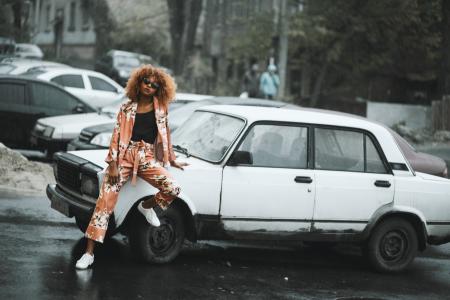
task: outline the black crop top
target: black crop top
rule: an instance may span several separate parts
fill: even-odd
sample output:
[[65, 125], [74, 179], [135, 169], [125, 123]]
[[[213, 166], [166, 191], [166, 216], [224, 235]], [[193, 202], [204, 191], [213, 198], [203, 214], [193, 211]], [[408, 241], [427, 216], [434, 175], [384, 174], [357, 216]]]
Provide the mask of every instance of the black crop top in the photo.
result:
[[157, 129], [155, 115], [154, 110], [148, 112], [142, 113], [136, 113], [135, 118], [132, 134], [131, 141], [137, 141], [144, 140], [145, 142], [153, 144], [157, 135]]

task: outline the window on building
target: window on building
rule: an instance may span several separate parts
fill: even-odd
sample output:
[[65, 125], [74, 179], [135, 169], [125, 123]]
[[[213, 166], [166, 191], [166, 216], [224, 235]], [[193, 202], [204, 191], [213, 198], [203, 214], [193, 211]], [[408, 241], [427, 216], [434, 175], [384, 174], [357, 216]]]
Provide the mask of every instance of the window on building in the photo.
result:
[[76, 27], [76, 2], [71, 2], [70, 5], [70, 14], [69, 25], [68, 30], [71, 31], [75, 31]]

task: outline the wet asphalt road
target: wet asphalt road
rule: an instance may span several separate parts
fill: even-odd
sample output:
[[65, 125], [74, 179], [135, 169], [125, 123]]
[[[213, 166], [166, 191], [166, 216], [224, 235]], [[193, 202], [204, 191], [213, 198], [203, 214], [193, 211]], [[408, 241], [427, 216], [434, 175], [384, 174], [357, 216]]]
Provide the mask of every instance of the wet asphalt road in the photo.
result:
[[290, 247], [275, 245], [242, 245], [218, 242], [186, 244], [181, 254], [174, 262], [164, 265], [148, 265], [135, 261], [130, 253], [126, 236], [119, 235], [96, 249], [96, 259], [93, 270], [77, 271], [73, 268], [75, 262], [83, 252], [84, 240], [73, 219], [69, 219], [51, 209], [46, 196], [20, 197], [2, 193], [0, 197], [0, 233], [1, 237], [0, 252], [0, 299], [209, 299], [450, 299], [450, 245], [429, 248], [417, 258], [408, 272], [396, 275], [383, 275], [373, 272], [361, 256], [357, 248], [346, 246], [318, 250], [306, 247]]

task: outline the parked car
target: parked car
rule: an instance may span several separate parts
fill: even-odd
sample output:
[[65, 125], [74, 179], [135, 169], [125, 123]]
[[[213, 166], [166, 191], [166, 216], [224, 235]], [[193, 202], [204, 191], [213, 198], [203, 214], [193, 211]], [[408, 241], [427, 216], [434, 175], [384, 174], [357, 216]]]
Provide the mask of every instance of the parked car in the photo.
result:
[[[95, 108], [69, 93], [56, 84], [36, 79], [30, 78], [0, 75], [0, 129], [0, 141], [9, 147], [20, 148], [30, 148], [30, 133], [34, 126], [37, 119], [43, 117], [88, 112], [96, 112]], [[46, 135], [51, 135], [53, 128], [47, 128], [43, 134]]]
[[29, 72], [49, 69], [54, 68], [72, 68], [68, 65], [49, 61], [36, 60], [17, 58], [13, 58], [9, 57], [7, 58], [3, 58], [0, 62], [0, 74], [15, 75], [20, 75]]
[[[111, 49], [95, 63], [95, 70], [104, 74], [110, 77], [123, 86], [125, 87], [132, 70], [138, 67], [143, 64], [151, 64], [157, 66], [159, 66], [150, 56], [138, 53], [126, 51]], [[169, 73], [171, 73], [170, 69], [164, 68]]]
[[[301, 108], [298, 106], [279, 101], [259, 99], [246, 99], [235, 97], [214, 97], [207, 95], [202, 95], [194, 97], [178, 97], [176, 101], [170, 105], [171, 108], [178, 103], [187, 103], [179, 108], [170, 113], [170, 121], [169, 125], [172, 131], [176, 130], [197, 108], [208, 105], [216, 105], [231, 104], [238, 105], [261, 106], [276, 107]], [[68, 145], [68, 150], [81, 150], [104, 149], [109, 147], [114, 121], [113, 123], [87, 127], [83, 129], [77, 139], [75, 139]], [[199, 100], [203, 98], [205, 100]]]
[[[386, 127], [368, 120], [323, 111], [227, 105], [216, 105], [198, 108], [182, 126], [173, 133], [172, 141], [179, 160], [188, 162], [189, 166], [182, 170], [169, 166], [170, 171], [181, 186], [181, 193], [167, 210], [156, 209], [162, 225], [158, 227], [150, 226], [136, 208], [139, 201], [156, 193], [157, 189], [139, 177], [135, 188], [127, 182], [122, 188], [108, 228], [108, 236], [121, 232], [128, 235], [132, 250], [147, 262], [164, 263], [173, 260], [178, 254], [185, 238], [192, 241], [211, 239], [317, 241], [352, 242], [363, 247], [364, 252], [375, 269], [387, 272], [398, 272], [406, 269], [419, 251], [424, 250], [428, 244], [442, 244], [450, 241], [450, 183], [448, 179], [414, 171], [391, 132]], [[55, 168], [56, 184], [47, 185], [47, 193], [52, 207], [69, 217], [74, 217], [83, 233], [93, 212], [106, 165], [104, 161], [108, 150], [88, 150], [57, 154]]]
[[53, 82], [62, 86], [68, 91], [89, 103], [96, 108], [100, 108], [113, 103], [124, 93], [124, 89], [112, 79], [98, 72], [84, 69], [70, 68], [53, 68], [51, 69], [28, 72], [23, 75], [31, 76], [39, 79]]
[[15, 47], [15, 51], [14, 55], [17, 57], [42, 60], [41, 59], [45, 56], [44, 55], [41, 49], [36, 45], [35, 44], [17, 43]]
[[[93, 126], [114, 126], [115, 118], [121, 104], [127, 100], [127, 96], [123, 95], [113, 103], [107, 106], [101, 108], [98, 112], [73, 115], [67, 115], [43, 118], [38, 120], [31, 134], [32, 139], [36, 142], [40, 149], [46, 149], [48, 158], [51, 158], [56, 151], [66, 151], [69, 142], [79, 136], [83, 128]], [[204, 97], [208, 97], [208, 95], [202, 95], [183, 93], [177, 93], [177, 99], [170, 107], [170, 112], [189, 102], [196, 101], [193, 99], [200, 99]], [[54, 128], [50, 136], [44, 134], [46, 128]]]

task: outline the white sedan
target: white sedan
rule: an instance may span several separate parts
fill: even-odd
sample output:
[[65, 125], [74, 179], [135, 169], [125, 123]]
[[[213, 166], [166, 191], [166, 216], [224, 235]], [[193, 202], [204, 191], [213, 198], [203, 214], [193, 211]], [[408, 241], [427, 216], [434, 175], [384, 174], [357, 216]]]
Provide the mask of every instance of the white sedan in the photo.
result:
[[[190, 163], [183, 171], [170, 166], [170, 171], [180, 184], [182, 192], [167, 211], [157, 210], [162, 224], [156, 228], [149, 225], [136, 209], [138, 201], [156, 193], [156, 189], [139, 177], [136, 188], [126, 183], [121, 192], [108, 231], [110, 235], [120, 231], [129, 235], [131, 248], [146, 261], [157, 263], [168, 262], [176, 257], [185, 238], [192, 241], [209, 239], [264, 240], [322, 242], [350, 242], [360, 244], [373, 266], [379, 271], [394, 272], [403, 271], [412, 262], [418, 251], [424, 250], [428, 244], [442, 244], [450, 241], [450, 183], [449, 179], [414, 171], [390, 131], [384, 126], [363, 118], [321, 110], [301, 109], [295, 110], [276, 108], [222, 105], [201, 107], [181, 126], [172, 135], [174, 149], [178, 154], [177, 160]], [[88, 150], [61, 154], [56, 157], [55, 173], [57, 184], [47, 186], [47, 194], [54, 208], [70, 217], [74, 216], [81, 230], [85, 229], [98, 195], [98, 187], [104, 175], [106, 150]]]
[[43, 70], [30, 73], [30, 75], [39, 79], [54, 82], [64, 87], [69, 92], [77, 96], [93, 106], [99, 108], [106, 106], [113, 103], [124, 94], [124, 88], [110, 78], [101, 73], [89, 70], [73, 68], [53, 68], [51, 69]]

